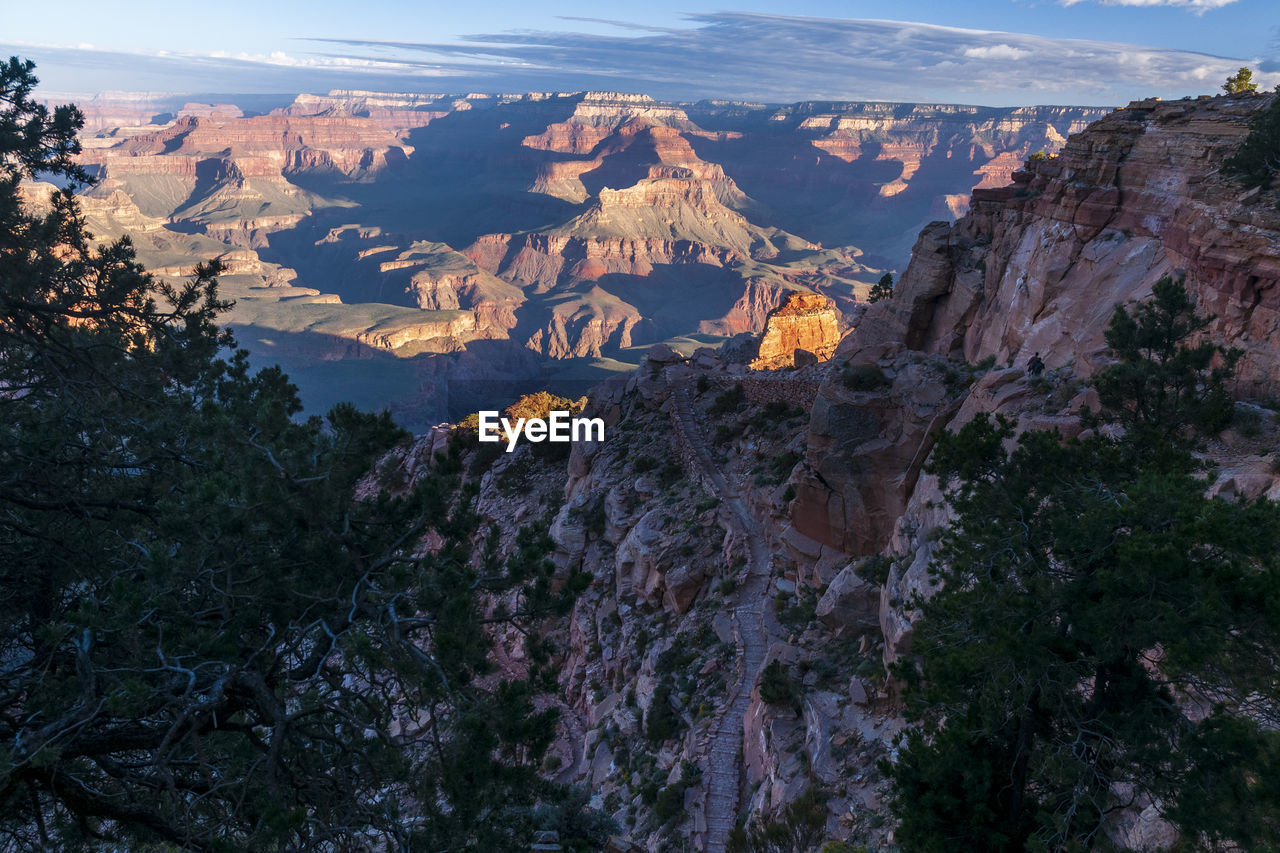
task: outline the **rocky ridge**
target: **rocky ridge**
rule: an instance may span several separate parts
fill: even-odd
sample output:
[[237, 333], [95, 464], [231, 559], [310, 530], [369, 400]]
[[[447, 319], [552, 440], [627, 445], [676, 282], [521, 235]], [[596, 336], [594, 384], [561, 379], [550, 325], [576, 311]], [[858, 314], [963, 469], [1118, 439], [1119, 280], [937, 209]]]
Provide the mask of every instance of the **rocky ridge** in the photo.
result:
[[[1001, 413], [1022, 429], [1055, 429], [1068, 438], [1080, 432], [1079, 412], [1096, 402], [1089, 378], [1100, 365], [1100, 336], [1115, 304], [1145, 297], [1159, 276], [1180, 271], [1200, 304], [1217, 312], [1214, 336], [1247, 350], [1239, 422], [1212, 441], [1206, 455], [1216, 464], [1211, 494], [1280, 497], [1280, 428], [1267, 408], [1280, 350], [1265, 337], [1280, 227], [1273, 193], [1246, 195], [1215, 170], [1271, 96], [1170, 103], [1138, 102], [1071, 137], [1059, 158], [1034, 159], [1009, 187], [977, 192], [972, 210], [958, 222], [927, 227], [894, 297], [861, 310], [828, 362], [778, 370], [751, 370], [727, 347], [686, 355], [656, 347], [637, 373], [594, 391], [589, 410], [608, 418], [608, 441], [574, 449], [553, 531], [561, 563], [584, 567], [600, 580], [574, 607], [563, 681], [575, 721], [557, 747], [564, 758], [557, 778], [588, 783], [634, 841], [654, 852], [683, 837], [699, 849], [720, 849], [726, 809], [767, 820], [814, 783], [828, 796], [827, 836], [875, 845], [891, 840], [875, 760], [890, 755], [902, 722], [884, 665], [910, 654], [914, 595], [932, 592], [927, 568], [950, 516], [936, 478], [924, 471], [937, 429], [956, 429], [981, 413]], [[1119, 814], [1109, 832], [1130, 847], [1164, 849], [1173, 839], [1156, 811]], [[763, 655], [740, 640], [743, 620], [763, 626]], [[1050, 369], [1032, 380], [1021, 367], [1032, 350], [1045, 354]], [[668, 706], [682, 722], [653, 735], [648, 726]], [[810, 295], [795, 296], [797, 320], [820, 308]], [[742, 747], [742, 764], [727, 759], [727, 743]]]

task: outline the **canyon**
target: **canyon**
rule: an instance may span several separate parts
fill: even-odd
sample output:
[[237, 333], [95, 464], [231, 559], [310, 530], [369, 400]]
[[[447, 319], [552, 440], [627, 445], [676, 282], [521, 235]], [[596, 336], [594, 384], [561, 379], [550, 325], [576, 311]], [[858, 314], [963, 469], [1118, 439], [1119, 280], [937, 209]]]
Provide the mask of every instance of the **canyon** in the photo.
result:
[[[888, 665], [911, 654], [914, 597], [935, 589], [928, 568], [952, 515], [940, 484], [925, 468], [939, 430], [955, 430], [981, 414], [1003, 414], [1019, 431], [1056, 429], [1064, 438], [1081, 434], [1081, 410], [1098, 404], [1091, 378], [1107, 363], [1103, 333], [1116, 306], [1144, 299], [1162, 276], [1181, 277], [1200, 310], [1215, 315], [1206, 335], [1242, 350], [1234, 426], [1213, 437], [1203, 452], [1208, 495], [1280, 498], [1280, 423], [1274, 413], [1279, 346], [1271, 332], [1280, 277], [1280, 209], [1276, 190], [1245, 191], [1219, 168], [1276, 95], [1132, 102], [1071, 136], [1056, 155], [1029, 158], [1002, 186], [977, 187], [965, 216], [925, 227], [892, 297], [845, 311], [834, 297], [797, 292], [766, 312], [762, 329], [687, 352], [661, 343], [650, 347], [638, 370], [607, 380], [590, 392], [585, 413], [606, 419], [606, 440], [575, 445], [567, 461], [535, 457], [527, 446], [494, 462], [482, 478], [480, 509], [487, 518], [548, 523], [559, 575], [585, 570], [593, 579], [567, 618], [546, 625], [560, 655], [561, 725], [548, 776], [585, 787], [619, 826], [617, 850], [724, 849], [736, 821], [749, 827], [785, 818], [787, 806], [816, 788], [827, 811], [823, 835], [878, 849], [894, 840], [878, 761], [892, 758], [905, 723]], [[1178, 839], [1153, 802], [1139, 802], [1108, 819], [1106, 836], [1125, 849], [1169, 849]], [[429, 458], [452, 434], [446, 426], [420, 438], [401, 464]], [[521, 671], [518, 638], [502, 637], [500, 660]], [[547, 138], [566, 148], [597, 143], [562, 131]], [[1033, 352], [1049, 366], [1034, 378], [1024, 368]]]
[[[91, 226], [105, 236], [127, 232], [160, 276], [180, 276], [193, 258], [225, 258], [224, 292], [238, 300], [230, 322], [257, 359], [277, 360], [302, 382], [341, 396], [353, 385], [420, 433], [377, 467], [382, 487], [402, 492], [467, 436], [459, 414], [542, 387], [585, 397], [583, 416], [603, 419], [606, 435], [562, 453], [464, 451], [480, 517], [497, 557], [513, 554], [527, 528], [549, 536], [554, 584], [589, 577], [569, 612], [538, 625], [539, 649], [553, 649], [557, 688], [539, 699], [560, 714], [543, 776], [584, 790], [617, 827], [612, 850], [727, 849], [736, 832], [786, 819], [788, 807], [817, 792], [822, 837], [877, 848], [894, 843], [881, 761], [893, 761], [905, 720], [889, 665], [911, 656], [916, 597], [935, 591], [929, 568], [952, 514], [928, 462], [938, 435], [988, 413], [1007, 416], [1017, 429], [1082, 433], [1081, 411], [1098, 403], [1092, 379], [1107, 362], [1104, 331], [1116, 307], [1146, 298], [1161, 277], [1183, 278], [1215, 341], [1241, 349], [1235, 425], [1214, 436], [1203, 453], [1209, 495], [1280, 498], [1276, 317], [1280, 278], [1280, 198], [1275, 190], [1243, 190], [1220, 167], [1275, 95], [1136, 101], [1118, 110], [811, 103], [779, 107], [734, 103], [664, 104], [621, 93], [439, 96], [333, 92], [252, 116], [215, 104], [149, 117], [110, 103], [111, 116], [135, 122], [93, 136], [82, 158], [101, 180], [83, 199]], [[1108, 821], [1108, 839], [1127, 849], [1168, 849], [1177, 839], [1155, 803], [1137, 802]], [[493, 662], [500, 676], [526, 677], [535, 665], [525, 633], [495, 628]], [[894, 295], [868, 305], [868, 289], [887, 271], [896, 275]], [[518, 591], [486, 602], [495, 614], [516, 609]], [[1037, 377], [1024, 369], [1034, 352], [1048, 365]]]
[[954, 219], [967, 209], [971, 193], [1002, 184], [1032, 151], [1052, 151], [1105, 110], [1071, 107], [990, 108], [937, 105], [806, 103], [784, 106], [723, 102], [666, 104], [643, 95], [613, 92], [430, 95], [339, 90], [291, 99], [227, 96], [209, 104], [155, 96], [105, 95], [80, 104], [87, 118], [81, 162], [98, 180], [83, 199], [99, 238], [135, 234], [142, 263], [164, 276], [182, 276], [199, 261], [218, 256], [231, 266], [222, 291], [236, 302], [228, 322], [259, 364], [280, 363], [294, 376], [311, 411], [348, 397], [366, 408], [389, 407], [402, 422], [421, 430], [534, 384], [578, 396], [595, 382], [639, 364], [649, 346], [663, 341], [684, 353], [764, 328], [766, 317], [796, 291], [828, 296], [846, 319], [881, 275], [904, 267], [913, 233], [933, 218]]

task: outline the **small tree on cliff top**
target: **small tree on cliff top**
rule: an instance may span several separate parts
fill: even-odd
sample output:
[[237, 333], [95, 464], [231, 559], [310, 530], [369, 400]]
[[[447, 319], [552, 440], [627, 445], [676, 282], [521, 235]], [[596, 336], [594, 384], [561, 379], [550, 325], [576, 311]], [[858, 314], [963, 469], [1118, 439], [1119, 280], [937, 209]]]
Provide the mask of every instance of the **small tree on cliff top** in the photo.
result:
[[1247, 67], [1241, 67], [1237, 72], [1226, 80], [1222, 87], [1223, 91], [1229, 95], [1252, 93], [1257, 91], [1258, 86], [1252, 79], [1252, 71]]
[[920, 724], [904, 740], [897, 763], [885, 768], [892, 778], [903, 851], [1085, 851], [1096, 848], [1110, 815], [1130, 805], [1157, 801], [1194, 846], [1235, 842], [1251, 850], [1271, 849], [1280, 830], [1280, 707], [1274, 664], [1280, 650], [1280, 510], [1267, 501], [1237, 502], [1206, 498], [1189, 451], [1189, 433], [1159, 424], [1165, 416], [1193, 431], [1219, 405], [1214, 398], [1222, 377], [1185, 338], [1201, 327], [1180, 285], [1169, 281], [1134, 312], [1118, 311], [1107, 337], [1120, 361], [1099, 379], [1106, 411], [1129, 427], [1122, 439], [1096, 436], [1064, 443], [1055, 432], [1027, 432], [1013, 445], [1013, 423], [979, 416], [954, 435], [940, 435], [931, 467], [943, 480], [957, 520], [945, 535], [933, 571], [944, 586], [922, 609], [912, 646], [919, 663], [901, 665], [908, 714]]

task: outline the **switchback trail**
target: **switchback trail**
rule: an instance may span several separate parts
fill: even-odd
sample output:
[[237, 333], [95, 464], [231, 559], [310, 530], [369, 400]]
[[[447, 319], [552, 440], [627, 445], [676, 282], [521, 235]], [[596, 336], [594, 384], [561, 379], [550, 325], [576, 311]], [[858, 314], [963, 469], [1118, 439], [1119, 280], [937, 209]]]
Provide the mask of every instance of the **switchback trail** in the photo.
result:
[[770, 555], [762, 526], [753, 519], [738, 489], [728, 482], [710, 450], [701, 419], [694, 407], [687, 384], [681, 383], [673, 390], [673, 421], [682, 434], [701, 475], [727, 509], [724, 518], [749, 545], [750, 557], [745, 580], [728, 598], [736, 649], [735, 681], [726, 704], [711, 731], [708, 771], [704, 780], [706, 832], [705, 850], [711, 853], [722, 853], [736, 821], [740, 795], [743, 788], [741, 758], [745, 727], [745, 717], [752, 689], [762, 667], [768, 644], [765, 609], [771, 573]]

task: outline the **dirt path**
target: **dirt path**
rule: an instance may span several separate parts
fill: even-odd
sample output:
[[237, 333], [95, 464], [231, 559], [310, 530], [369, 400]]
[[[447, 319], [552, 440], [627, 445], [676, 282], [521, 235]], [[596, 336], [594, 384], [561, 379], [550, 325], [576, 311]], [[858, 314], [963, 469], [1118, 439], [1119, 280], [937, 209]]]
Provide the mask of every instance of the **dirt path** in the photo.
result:
[[765, 609], [771, 570], [769, 550], [760, 526], [752, 517], [738, 489], [728, 482], [710, 450], [703, 423], [695, 409], [687, 386], [680, 385], [673, 392], [673, 418], [676, 427], [683, 434], [703, 477], [712, 485], [725, 508], [727, 521], [749, 545], [750, 557], [745, 580], [726, 601], [731, 613], [736, 649], [735, 682], [726, 705], [713, 726], [709, 748], [709, 768], [705, 776], [706, 852], [717, 853], [724, 851], [728, 836], [735, 824], [743, 784], [741, 755], [744, 739], [745, 717], [752, 689], [762, 667], [768, 644]]

